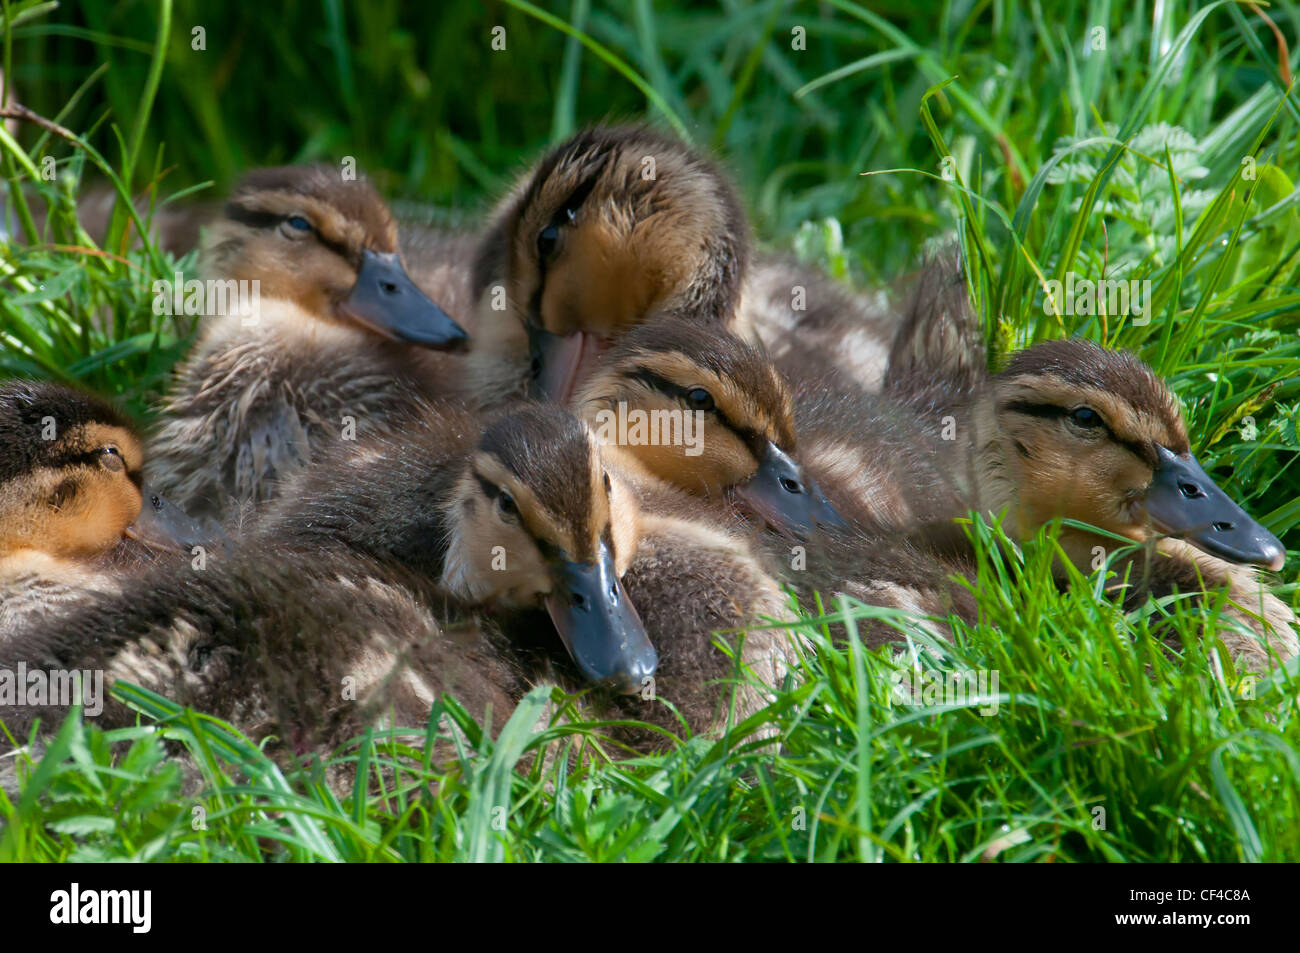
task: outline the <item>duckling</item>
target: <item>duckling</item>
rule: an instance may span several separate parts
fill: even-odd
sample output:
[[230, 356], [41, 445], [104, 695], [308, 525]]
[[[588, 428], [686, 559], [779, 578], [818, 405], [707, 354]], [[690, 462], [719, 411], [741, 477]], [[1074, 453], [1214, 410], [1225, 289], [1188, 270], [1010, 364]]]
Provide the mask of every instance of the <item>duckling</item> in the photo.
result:
[[[664, 695], [664, 683], [695, 689], [694, 669], [678, 660], [713, 653], [711, 618], [725, 619], [734, 630], [779, 613], [786, 600], [744, 538], [723, 525], [656, 512], [640, 505], [624, 473], [605, 459], [590, 429], [556, 405], [521, 405], [477, 428], [476, 416], [441, 404], [426, 411], [398, 436], [378, 436], [332, 468], [313, 468], [267, 513], [263, 531], [318, 546], [337, 541], [354, 550], [435, 578], [449, 597], [490, 614], [523, 652], [548, 671], [568, 672], [626, 695], [639, 694], [652, 675]], [[755, 634], [745, 656], [748, 664], [770, 671], [785, 656], [782, 638]], [[657, 569], [666, 551], [674, 554], [683, 584], [675, 598]], [[652, 606], [626, 588], [629, 577], [642, 592], [653, 593]], [[552, 651], [558, 635], [568, 658]], [[729, 578], [746, 582], [734, 591], [726, 587]], [[710, 721], [702, 711], [691, 710], [701, 725]], [[653, 612], [654, 625], [647, 626], [641, 613]], [[660, 667], [663, 656], [674, 661], [668, 669]]]
[[[915, 308], [901, 328], [884, 388], [915, 412], [919, 430], [931, 434], [931, 448], [968, 509], [1005, 515], [1005, 529], [1021, 540], [1057, 518], [1077, 520], [1148, 546], [1125, 599], [1144, 601], [1147, 594], [1203, 591], [1201, 587], [1226, 588], [1245, 614], [1239, 617], [1259, 638], [1234, 632], [1221, 635], [1232, 652], [1266, 665], [1270, 652], [1284, 659], [1297, 654], [1293, 612], [1262, 587], [1250, 565], [1280, 570], [1286, 554], [1278, 538], [1245, 513], [1211, 479], [1194, 457], [1176, 398], [1152, 370], [1133, 355], [1079, 340], [1052, 341], [1021, 351], [995, 376], [985, 370], [981, 335], [967, 304], [954, 298], [952, 283], [938, 282], [930, 305]], [[1086, 571], [1097, 553], [1115, 548], [1109, 537], [1067, 526], [1059, 540], [1072, 563]], [[922, 532], [943, 549], [954, 546], [949, 513], [938, 512]], [[945, 418], [952, 440], [939, 437]]]
[[[725, 330], [707, 327], [687, 318], [661, 317], [628, 331], [575, 398], [575, 408], [624, 468], [641, 477], [636, 484], [648, 493], [647, 483], [664, 482], [692, 496], [679, 507], [684, 514], [699, 508], [698, 498], [710, 499], [722, 511], [714, 517], [724, 517], [733, 508], [786, 535], [803, 536], [822, 526], [843, 526], [843, 519], [798, 462], [794, 406], [786, 383], [761, 350]], [[672, 505], [662, 492], [657, 498], [661, 505]]]
[[777, 357], [800, 356], [822, 365], [838, 363], [866, 392], [877, 390], [898, 317], [881, 296], [858, 296], [825, 275], [776, 255], [754, 256], [743, 206], [728, 175], [704, 154], [645, 126], [601, 126], [585, 130], [544, 155], [500, 204], [481, 240], [474, 276], [476, 349], [464, 366], [465, 391], [485, 406], [525, 390], [567, 404], [606, 349], [628, 329], [655, 315], [684, 318], [766, 344]]
[[674, 506], [662, 483], [689, 494], [676, 505], [687, 514], [711, 499], [716, 519], [733, 509], [756, 527], [766, 526], [781, 537], [803, 539], [824, 530], [844, 530], [851, 524], [874, 533], [908, 530], [920, 525], [920, 514], [958, 510], [954, 486], [929, 448], [929, 434], [917, 424], [917, 413], [897, 400], [869, 393], [832, 371], [790, 383], [760, 346], [684, 319], [657, 318], [627, 333], [576, 397], [575, 407], [624, 467], [643, 478], [636, 483], [643, 494], [654, 494], [657, 505]]
[[186, 550], [205, 539], [196, 524], [142, 481], [143, 446], [131, 422], [106, 402], [63, 386], [41, 381], [14, 380], [0, 383], [0, 569], [0, 636], [7, 636], [31, 619], [41, 618], [88, 589], [112, 589], [129, 567], [157, 551]]
[[[867, 603], [925, 616], [943, 616], [955, 611], [972, 620], [975, 612], [968, 593], [948, 580], [967, 566], [950, 555], [938, 557], [910, 544], [901, 530], [918, 525], [917, 514], [928, 512], [918, 486], [944, 483], [914, 448], [919, 441], [900, 428], [909, 418], [847, 382], [839, 389], [808, 380], [794, 393], [760, 347], [684, 319], [660, 318], [631, 330], [615, 345], [576, 399], [577, 411], [592, 428], [608, 458], [618, 462], [645, 505], [689, 518], [705, 509], [713, 519], [746, 518], [755, 548], [764, 554], [764, 571], [792, 588], [805, 609], [842, 591]], [[899, 638], [897, 630], [885, 623], [864, 621], [859, 634], [872, 646]], [[717, 600], [657, 599], [652, 604], [712, 606]], [[863, 449], [848, 461], [846, 442]], [[844, 462], [856, 462], [856, 469], [839, 472]], [[905, 498], [916, 509], [897, 510]]]
[[[1260, 664], [1271, 650], [1284, 659], [1296, 653], [1293, 613], [1263, 588], [1247, 564], [1279, 569], [1285, 556], [1281, 543], [1223, 494], [1192, 456], [1176, 399], [1150, 369], [1132, 356], [1080, 341], [1052, 342], [1019, 353], [999, 375], [989, 375], [980, 323], [969, 302], [960, 260], [948, 251], [927, 263], [893, 344], [881, 395], [863, 395], [832, 370], [815, 381], [807, 377], [793, 384], [805, 464], [838, 503], [845, 474], [861, 473], [855, 535], [820, 540], [817, 555], [807, 555], [813, 573], [795, 581], [802, 597], [814, 589], [851, 592], [876, 605], [881, 593], [924, 596], [919, 603], [971, 617], [975, 607], [947, 578], [973, 572], [967, 540], [951, 520], [971, 510], [1008, 513], [1007, 530], [1022, 539], [1056, 518], [1079, 520], [1143, 543], [1161, 540], [1146, 552], [1122, 596], [1131, 607], [1151, 596], [1225, 587], [1242, 611], [1229, 613], [1266, 641], [1233, 632], [1223, 637], [1232, 650]], [[1114, 549], [1108, 538], [1067, 527], [1060, 540], [1077, 567], [1090, 567], [1098, 547]]]
[[748, 228], [741, 204], [730, 182], [708, 159], [681, 142], [645, 126], [615, 126], [586, 129], [547, 153], [498, 206], [484, 235], [473, 272], [479, 340], [465, 367], [467, 384], [480, 403], [489, 405], [534, 384], [538, 393], [565, 404], [610, 342], [651, 314], [685, 315], [714, 327], [733, 327], [748, 255]]
[[[470, 624], [444, 625], [435, 609], [441, 597], [421, 578], [337, 547], [310, 549], [263, 538], [196, 572], [188, 564], [167, 566], [145, 578], [132, 578], [113, 592], [84, 593], [43, 622], [0, 644], [0, 668], [103, 670], [105, 686], [126, 680], [228, 721], [257, 740], [275, 738], [273, 748], [299, 754], [328, 751], [374, 726], [422, 727], [437, 696], [449, 691], [487, 728], [497, 731], [514, 706], [521, 678], [490, 628]], [[62, 720], [61, 705], [0, 709], [0, 718], [17, 737], [26, 736], [37, 717], [52, 728]], [[97, 721], [106, 728], [134, 723], [134, 714], [122, 704], [107, 699]]]
[[[1280, 540], [1248, 515], [1217, 486], [1194, 457], [1176, 398], [1151, 369], [1129, 353], [1109, 350], [1082, 340], [1051, 341], [1018, 353], [993, 380], [988, 395], [974, 406], [970, 422], [976, 481], [973, 491], [981, 509], [996, 511], [1006, 507], [1011, 528], [1021, 536], [1056, 517], [1079, 520], [1144, 544], [1163, 536], [1182, 540], [1214, 559], [1195, 559], [1210, 586], [1228, 586], [1243, 608], [1264, 605], [1267, 646], [1284, 659], [1296, 655], [1297, 643], [1291, 610], [1262, 590], [1249, 565], [1280, 570], [1286, 557]], [[1186, 582], [1187, 551], [1182, 547], [1162, 542], [1149, 562], [1153, 592]], [[1086, 531], [1066, 527], [1060, 545], [1078, 567], [1088, 566], [1095, 547], [1114, 548], [1107, 538]], [[1224, 635], [1229, 648], [1261, 662], [1268, 658], [1264, 646], [1247, 636]]]
[[206, 235], [200, 269], [207, 280], [256, 282], [253, 314], [209, 314], [193, 352], [180, 368], [164, 407], [164, 420], [150, 443], [150, 474], [177, 502], [195, 515], [223, 518], [238, 502], [262, 503], [274, 495], [279, 481], [309, 462], [320, 444], [384, 427], [406, 407], [411, 395], [438, 393], [445, 366], [430, 352], [463, 349], [467, 334], [409, 280], [398, 254], [396, 227], [390, 212], [366, 179], [344, 180], [337, 171], [320, 165], [255, 170], [236, 187], [222, 217]]
[[[107, 632], [113, 672], [127, 672], [150, 687], [208, 703], [220, 693], [205, 673], [209, 659], [224, 659], [217, 671], [228, 695], [233, 674], [250, 682], [236, 694], [252, 707], [233, 712], [240, 721], [300, 733], [329, 720], [311, 709], [310, 686], [289, 692], [278, 684], [297, 677], [284, 659], [310, 659], [310, 671], [346, 671], [362, 653], [368, 671], [386, 672], [427, 642], [430, 667], [411, 670], [426, 699], [437, 695], [441, 666], [455, 663], [472, 677], [481, 656], [497, 657], [505, 667], [468, 689], [486, 700], [510, 689], [500, 672], [521, 671], [532, 680], [555, 677], [572, 686], [594, 681], [612, 690], [603, 697], [643, 692], [653, 674], [660, 697], [682, 698], [690, 723], [707, 727], [715, 717], [717, 686], [701, 685], [701, 659], [711, 659], [720, 678], [730, 664], [712, 645], [714, 623], [753, 625], [761, 612], [778, 613], [785, 598], [738, 538], [702, 525], [641, 513], [580, 422], [556, 407], [523, 407], [483, 424], [474, 414], [441, 404], [413, 417], [401, 436], [381, 433], [302, 472], [285, 495], [271, 504], [237, 553], [207, 574], [179, 570], [179, 577], [151, 589], [135, 587], [126, 598], [83, 604], [28, 639], [20, 659], [50, 654], [49, 646], [74, 646], [92, 632]], [[752, 669], [771, 672], [784, 664], [784, 640], [763, 631], [746, 640], [742, 661]], [[468, 661], [445, 635], [482, 612], [509, 643], [493, 646], [474, 628]], [[650, 608], [656, 626], [648, 633], [624, 578], [662, 601]], [[695, 581], [679, 591], [676, 606], [655, 588], [666, 579]], [[676, 559], [671, 574], [655, 569], [667, 551]], [[276, 708], [277, 692], [295, 700], [289, 712]], [[658, 644], [671, 664], [658, 673]], [[697, 604], [703, 592], [718, 604]]]

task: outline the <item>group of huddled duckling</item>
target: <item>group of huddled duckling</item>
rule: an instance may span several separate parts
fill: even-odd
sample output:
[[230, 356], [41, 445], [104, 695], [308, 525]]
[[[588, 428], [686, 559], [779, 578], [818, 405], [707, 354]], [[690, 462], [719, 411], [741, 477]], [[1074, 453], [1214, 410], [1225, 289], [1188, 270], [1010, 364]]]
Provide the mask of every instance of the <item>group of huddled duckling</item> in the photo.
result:
[[[697, 732], [758, 706], [804, 647], [780, 623], [838, 593], [915, 614], [942, 637], [949, 613], [974, 619], [972, 544], [954, 521], [972, 510], [994, 515], [1016, 541], [1061, 518], [1085, 522], [1136, 544], [1113, 568], [1117, 595], [1129, 607], [1176, 592], [1201, 601], [1226, 588], [1232, 601], [1216, 634], [1259, 671], [1297, 654], [1293, 612], [1258, 581], [1252, 565], [1281, 569], [1283, 546], [1225, 495], [1195, 462], [1175, 396], [1139, 359], [1076, 339], [1035, 345], [991, 375], [959, 261], [942, 254], [926, 265], [897, 315], [794, 263], [752, 255], [744, 212], [726, 175], [692, 148], [645, 127], [595, 127], [554, 148], [520, 179], [476, 236], [399, 228], [372, 185], [326, 167], [284, 167], [249, 174], [203, 238], [203, 277], [261, 282], [257, 316], [209, 314], [147, 441], [107, 403], [55, 385], [26, 381], [0, 384], [0, 669], [101, 669], [306, 752], [342, 742], [374, 722], [420, 727], [444, 691], [496, 728], [534, 683], [595, 688], [583, 697], [586, 716], [683, 728], [664, 700]], [[701, 423], [697, 441], [624, 440], [600, 422], [638, 411]], [[1085, 573], [1110, 536], [1064, 528], [1062, 549]], [[21, 740], [36, 716], [58, 723], [56, 710], [0, 708], [0, 717]], [[898, 629], [878, 620], [860, 630], [872, 646], [900, 638]], [[624, 731], [629, 744], [654, 748], [665, 737]], [[102, 717], [125, 722], [132, 714], [111, 704]]]

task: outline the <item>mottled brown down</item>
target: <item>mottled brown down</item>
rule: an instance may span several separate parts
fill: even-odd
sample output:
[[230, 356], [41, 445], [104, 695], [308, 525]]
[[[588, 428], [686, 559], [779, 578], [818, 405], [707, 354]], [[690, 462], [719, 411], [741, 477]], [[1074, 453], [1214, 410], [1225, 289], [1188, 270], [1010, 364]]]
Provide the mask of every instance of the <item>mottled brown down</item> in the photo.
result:
[[[341, 305], [356, 281], [362, 251], [395, 252], [399, 244], [392, 215], [366, 178], [344, 179], [338, 169], [321, 166], [289, 166], [252, 172], [234, 189], [223, 216], [207, 233], [200, 261], [202, 278], [260, 281], [260, 310], [254, 319], [236, 314], [206, 316], [195, 349], [179, 367], [164, 405], [161, 422], [149, 445], [149, 475], [171, 499], [194, 515], [229, 519], [245, 503], [262, 503], [274, 497], [281, 481], [328, 452], [338, 440], [351, 440], [392, 427], [403, 419], [414, 398], [442, 394], [450, 357], [381, 337], [349, 318]], [[290, 227], [284, 216], [301, 216], [311, 224], [308, 231]]]
[[[681, 142], [644, 126], [613, 126], [589, 128], [547, 153], [525, 175], [492, 215], [474, 269], [473, 285], [479, 302], [475, 322], [479, 337], [466, 365], [465, 387], [481, 403], [491, 403], [520, 390], [527, 380], [529, 355], [525, 327], [529, 323], [560, 336], [583, 330], [615, 341], [619, 334], [654, 314], [680, 315], [705, 323], [733, 327], [748, 254], [748, 227], [734, 188], [714, 164]], [[541, 241], [543, 232], [554, 226], [554, 241]]]

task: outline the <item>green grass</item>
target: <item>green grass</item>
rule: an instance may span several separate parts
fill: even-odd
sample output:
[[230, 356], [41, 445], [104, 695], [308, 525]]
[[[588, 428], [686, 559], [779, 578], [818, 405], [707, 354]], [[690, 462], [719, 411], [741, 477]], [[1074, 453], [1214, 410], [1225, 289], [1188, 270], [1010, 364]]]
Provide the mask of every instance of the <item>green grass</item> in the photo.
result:
[[[1249, 8], [1226, 4], [981, 4], [723, 3], [711, 11], [629, 0], [536, 7], [511, 0], [406, 11], [394, 3], [293, 5], [272, 24], [244, 5], [136, 4], [53, 11], [31, 2], [6, 5], [5, 65], [26, 105], [77, 133], [77, 143], [26, 126], [0, 146], [10, 197], [47, 213], [50, 233], [30, 236], [17, 209], [0, 264], [0, 370], [82, 381], [147, 413], [191, 329], [151, 314], [149, 286], [176, 264], [134, 240], [124, 212], [100, 248], [77, 225], [73, 198], [110, 174], [156, 203], [210, 181], [220, 189], [249, 164], [355, 155], [408, 214], [453, 222], [473, 216], [536, 149], [587, 121], [645, 116], [719, 152], [737, 174], [760, 238], [866, 286], [910, 270], [926, 243], [958, 234], [995, 360], [1029, 341], [1075, 334], [1136, 351], [1169, 379], [1184, 405], [1196, 452], [1225, 487], [1296, 551], [1300, 549], [1300, 299], [1296, 169], [1300, 108], [1271, 29]], [[1051, 541], [998, 549], [980, 531], [979, 626], [957, 625], [954, 644], [937, 644], [906, 622], [916, 655], [832, 649], [814, 619], [803, 626], [820, 643], [769, 707], [723, 739], [692, 738], [666, 755], [613, 762], [600, 725], [562, 724], [533, 735], [533, 698], [495, 741], [452, 703], [408, 734], [370, 736], [335, 756], [357, 762], [369, 793], [336, 802], [319, 766], [283, 772], [230, 728], [132, 692], [147, 729], [105, 733], [72, 717], [27, 775], [18, 801], [0, 800], [0, 859], [497, 859], [1278, 860], [1299, 858], [1300, 744], [1296, 665], [1258, 683], [1212, 664], [1195, 632], [1207, 621], [1179, 602], [1126, 615], [1100, 597], [1095, 576], [1060, 594], [1050, 582]], [[1120, 315], [1061, 315], [1045, 304], [1044, 282], [1068, 274], [1150, 279], [1155, 305], [1145, 326]], [[976, 706], [904, 705], [890, 690], [898, 666], [999, 673], [999, 713], [984, 718]], [[1186, 641], [1181, 658], [1158, 652], [1148, 626], [1167, 614]], [[188, 748], [202, 777], [187, 778], [164, 755], [163, 735]], [[1298, 7], [1282, 2], [1267, 9], [1294, 49]], [[434, 734], [459, 753], [447, 764], [430, 761]], [[1296, 604], [1295, 557], [1276, 591]], [[56, 182], [32, 181], [47, 154], [57, 160]], [[552, 744], [583, 759], [526, 757]], [[492, 26], [506, 27], [507, 50], [490, 51]], [[193, 26], [206, 28], [206, 51], [191, 49]]]
[[[232, 728], [125, 685], [117, 693], [164, 727], [102, 732], [70, 716], [40, 763], [20, 766], [29, 777], [18, 805], [0, 799], [0, 860], [448, 860], [980, 860], [1283, 860], [1297, 857], [1300, 835], [1292, 821], [1300, 804], [1295, 673], [1252, 683], [1237, 673], [1216, 671], [1194, 638], [1180, 658], [1169, 658], [1141, 617], [1126, 618], [1083, 584], [1063, 595], [1050, 586], [1052, 546], [1038, 541], [1019, 556], [982, 558], [979, 584], [996, 592], [979, 627], [960, 626], [950, 646], [900, 622], [913, 641], [907, 652], [834, 649], [811, 623], [802, 628], [815, 647], [772, 703], [721, 739], [691, 738], [665, 755], [618, 761], [599, 724], [563, 723], [533, 734], [546, 688], [527, 697], [495, 741], [450, 701], [434, 710], [424, 730], [376, 733], [347, 746], [331, 760], [357, 770], [356, 795], [341, 802], [332, 795], [320, 764], [285, 774]], [[995, 714], [991, 699], [900, 698], [895, 671], [998, 671]], [[164, 758], [163, 737], [185, 746], [204, 781], [200, 794], [183, 798], [181, 772]], [[456, 752], [446, 764], [430, 764], [435, 737]], [[828, 618], [851, 620], [880, 610], [847, 606]], [[530, 757], [526, 771], [511, 771], [518, 759], [549, 747], [559, 758]], [[1164, 609], [1185, 628], [1194, 621], [1183, 607]]]

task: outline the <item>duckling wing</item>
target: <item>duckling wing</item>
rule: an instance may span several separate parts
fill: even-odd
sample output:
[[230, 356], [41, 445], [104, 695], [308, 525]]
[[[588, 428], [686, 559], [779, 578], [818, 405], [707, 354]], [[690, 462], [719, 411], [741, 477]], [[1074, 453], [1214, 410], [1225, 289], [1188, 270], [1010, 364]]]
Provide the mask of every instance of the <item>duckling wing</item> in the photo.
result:
[[311, 442], [306, 428], [296, 409], [280, 394], [274, 399], [241, 416], [241, 435], [235, 439], [236, 453], [233, 466], [233, 484], [236, 497], [261, 502], [269, 498], [280, 480], [296, 472], [308, 463], [311, 457]]
[[938, 254], [927, 263], [918, 276], [907, 311], [891, 345], [884, 383], [884, 391], [903, 399], [920, 394], [931, 394], [937, 387], [952, 395], [968, 395], [987, 379], [987, 358], [982, 323], [970, 303], [964, 272], [957, 250], [951, 249]]
[[831, 367], [868, 393], [880, 390], [891, 343], [900, 319], [884, 292], [858, 293], [814, 268], [779, 258], [765, 257], [756, 260], [745, 280], [738, 331], [753, 331], [787, 376], [817, 376]]

